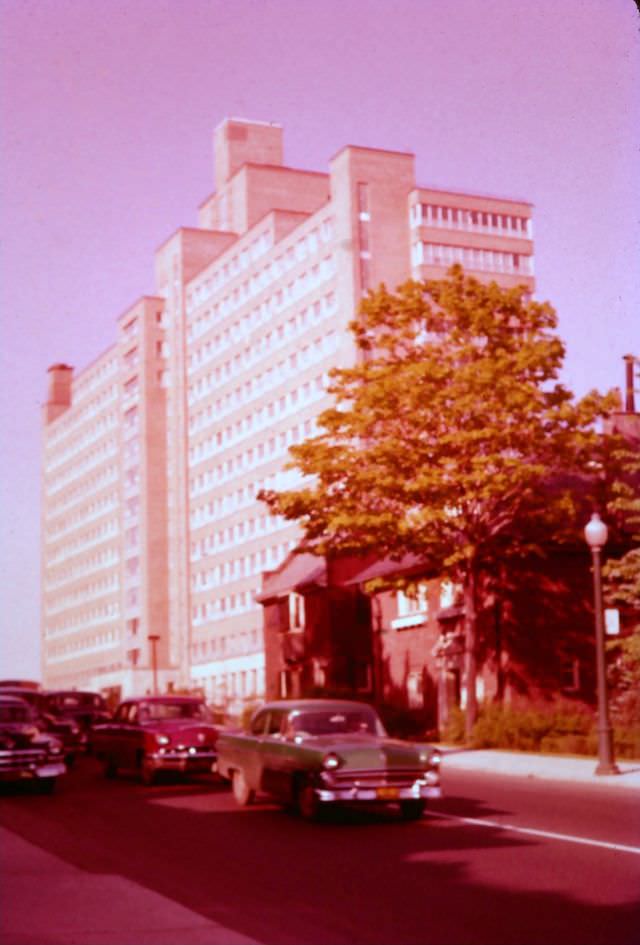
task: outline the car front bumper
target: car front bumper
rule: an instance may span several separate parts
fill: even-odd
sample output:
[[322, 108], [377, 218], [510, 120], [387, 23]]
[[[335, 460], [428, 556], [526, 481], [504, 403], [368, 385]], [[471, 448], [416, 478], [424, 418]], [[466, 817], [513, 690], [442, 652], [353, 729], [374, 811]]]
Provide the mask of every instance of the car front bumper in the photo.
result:
[[317, 786], [316, 793], [318, 800], [322, 803], [389, 803], [414, 800], [414, 801], [439, 799], [442, 795], [440, 784], [426, 781], [420, 780], [408, 785], [350, 785], [342, 784], [334, 786], [325, 783]]
[[42, 778], [52, 778], [60, 776], [66, 773], [66, 764], [59, 762], [54, 762], [45, 764], [31, 765], [15, 765], [3, 766], [0, 770], [0, 781], [7, 782], [11, 782], [23, 780], [30, 780]]
[[200, 773], [214, 772], [217, 755], [214, 751], [206, 752], [199, 750], [192, 751], [188, 749], [182, 750], [159, 751], [146, 756], [145, 763], [150, 769], [157, 772], [166, 771]]

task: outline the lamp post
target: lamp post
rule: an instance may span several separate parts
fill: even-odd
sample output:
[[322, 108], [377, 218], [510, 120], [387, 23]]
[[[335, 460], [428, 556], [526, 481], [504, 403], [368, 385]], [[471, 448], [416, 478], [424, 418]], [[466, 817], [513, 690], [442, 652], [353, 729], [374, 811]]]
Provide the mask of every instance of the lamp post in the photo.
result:
[[618, 774], [619, 770], [614, 761], [612, 731], [609, 718], [608, 707], [605, 655], [605, 639], [602, 594], [601, 562], [600, 553], [607, 540], [607, 528], [598, 513], [593, 513], [589, 522], [584, 530], [585, 538], [592, 551], [593, 563], [594, 598], [596, 641], [598, 716], [598, 764], [595, 771], [595, 775], [605, 775]]
[[158, 693], [157, 678], [157, 644], [160, 639], [160, 635], [156, 634], [150, 634], [147, 638], [151, 645], [152, 650], [151, 654], [152, 658], [153, 684], [153, 694], [155, 697]]

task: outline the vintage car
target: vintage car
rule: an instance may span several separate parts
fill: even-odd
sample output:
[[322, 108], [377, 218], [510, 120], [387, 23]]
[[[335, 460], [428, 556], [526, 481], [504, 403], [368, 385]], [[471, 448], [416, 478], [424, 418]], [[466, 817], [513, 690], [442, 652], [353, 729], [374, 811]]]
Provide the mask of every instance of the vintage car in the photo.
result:
[[64, 747], [64, 754], [67, 765], [72, 766], [77, 755], [86, 751], [87, 747], [87, 735], [83, 728], [75, 719], [55, 714], [49, 711], [47, 704], [47, 697], [44, 692], [23, 686], [19, 687], [2, 686], [0, 690], [0, 695], [6, 695], [21, 699], [29, 704], [34, 714], [34, 720], [38, 728], [59, 739]]
[[93, 754], [102, 762], [105, 775], [112, 778], [121, 769], [137, 772], [146, 785], [153, 784], [161, 772], [194, 773], [211, 773], [216, 759], [217, 726], [213, 725], [211, 714], [201, 697], [165, 695], [127, 699], [118, 706], [111, 721], [94, 726], [92, 736]]
[[44, 792], [52, 792], [56, 784], [56, 779], [66, 771], [63, 746], [57, 738], [43, 731], [38, 727], [33, 709], [24, 700], [0, 693], [0, 781], [9, 781], [36, 780], [39, 788]]
[[92, 726], [109, 721], [111, 717], [106, 701], [102, 695], [91, 691], [73, 690], [57, 690], [44, 693], [42, 701], [45, 712], [59, 720], [71, 720], [78, 725], [86, 743], [87, 750], [91, 749]]
[[421, 818], [427, 800], [441, 796], [439, 771], [440, 753], [429, 746], [392, 739], [387, 735], [375, 709], [365, 703], [324, 699], [306, 699], [294, 701], [275, 701], [266, 704], [252, 716], [248, 733], [221, 735], [218, 741], [217, 773], [231, 781], [235, 801], [242, 806], [251, 803], [257, 792], [263, 792], [287, 806], [294, 806], [305, 819], [314, 820], [325, 806], [338, 804], [397, 805], [403, 818], [409, 820]]

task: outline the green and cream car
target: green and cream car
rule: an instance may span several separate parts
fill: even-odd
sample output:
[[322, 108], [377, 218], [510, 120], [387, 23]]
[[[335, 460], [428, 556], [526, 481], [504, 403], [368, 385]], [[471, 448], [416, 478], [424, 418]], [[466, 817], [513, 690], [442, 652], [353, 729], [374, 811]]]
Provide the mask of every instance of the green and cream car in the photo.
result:
[[240, 806], [250, 804], [258, 793], [263, 793], [288, 806], [295, 806], [305, 819], [315, 819], [323, 807], [330, 805], [397, 805], [404, 819], [417, 819], [422, 815], [427, 800], [441, 797], [439, 769], [441, 754], [430, 746], [393, 739], [388, 736], [375, 710], [363, 702], [324, 699], [305, 699], [294, 701], [276, 701], [265, 704], [253, 715], [247, 733], [221, 734], [218, 740], [217, 772], [231, 782], [235, 799]]

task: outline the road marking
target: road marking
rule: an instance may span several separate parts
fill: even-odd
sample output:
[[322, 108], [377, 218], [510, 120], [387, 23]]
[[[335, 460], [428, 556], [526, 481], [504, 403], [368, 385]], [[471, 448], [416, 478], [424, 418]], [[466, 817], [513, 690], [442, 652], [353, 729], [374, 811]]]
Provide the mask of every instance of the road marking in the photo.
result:
[[556, 840], [597, 847], [623, 852], [640, 855], [640, 847], [631, 846], [547, 831], [537, 829], [520, 827], [491, 820], [459, 816], [433, 811], [427, 811], [428, 816], [437, 817], [464, 822], [477, 826], [490, 827], [498, 829]]

